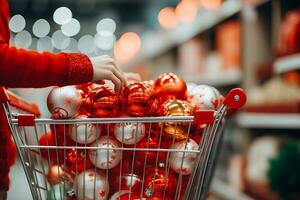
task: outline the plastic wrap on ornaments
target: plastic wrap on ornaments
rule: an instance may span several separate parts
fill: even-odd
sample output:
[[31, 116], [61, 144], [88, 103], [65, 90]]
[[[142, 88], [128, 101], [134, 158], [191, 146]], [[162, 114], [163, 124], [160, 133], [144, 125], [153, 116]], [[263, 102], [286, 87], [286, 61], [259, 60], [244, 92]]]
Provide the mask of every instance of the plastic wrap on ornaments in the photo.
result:
[[74, 182], [74, 189], [76, 196], [78, 200], [106, 200], [108, 196], [109, 192], [109, 184], [106, 177], [100, 172], [96, 172], [96, 174], [94, 170], [87, 170], [77, 175]]
[[47, 193], [47, 200], [66, 200], [67, 195], [64, 191], [63, 185], [57, 184], [53, 186]]
[[195, 161], [197, 157], [197, 153], [189, 152], [185, 152], [182, 150], [199, 150], [199, 146], [198, 145], [194, 140], [190, 138], [186, 140], [178, 141], [171, 146], [171, 149], [174, 149], [179, 151], [172, 152], [170, 158], [170, 163], [171, 169], [178, 173], [180, 173], [184, 175], [187, 175], [191, 173], [194, 167]]
[[172, 99], [186, 100], [187, 98], [187, 87], [185, 81], [178, 76], [178, 75], [171, 73], [166, 73], [161, 75], [155, 80], [154, 85], [154, 89], [157, 95], [160, 104], [167, 100]]
[[[163, 116], [192, 116], [194, 113], [194, 109], [191, 104], [186, 101], [180, 100], [167, 100], [159, 107], [158, 111], [158, 115]], [[164, 133], [172, 138], [175, 137], [176, 140], [180, 140], [185, 139], [188, 137], [189, 125], [189, 123], [183, 123], [167, 122], [165, 123], [160, 123], [160, 125]]]
[[82, 104], [83, 100], [81, 95], [79, 91], [77, 90], [75, 86], [66, 86], [64, 87], [54, 87], [49, 94], [47, 98], [47, 104], [49, 112], [56, 118], [59, 119], [71, 118], [75, 117], [78, 113]]
[[127, 122], [129, 123], [118, 123], [114, 125], [114, 130], [113, 130], [115, 138], [120, 142], [127, 145], [132, 145], [138, 142], [145, 136], [146, 128], [145, 124], [141, 123], [133, 123]]
[[135, 82], [125, 87], [122, 94], [122, 98], [123, 112], [129, 115], [134, 116], [140, 117], [143, 116], [149, 116], [153, 114], [157, 108], [158, 104], [157, 97], [154, 90], [152, 86], [146, 83], [142, 82]]
[[222, 103], [223, 96], [222, 98], [222, 96], [216, 88], [206, 85], [199, 85], [195, 86], [192, 86], [188, 93], [188, 101], [196, 108], [194, 109], [207, 110], [217, 110]]
[[108, 148], [120, 148], [120, 143], [111, 137], [103, 136], [99, 138], [91, 145], [94, 147], [100, 148], [96, 150], [89, 150], [88, 154], [91, 162], [97, 167], [101, 169], [109, 169], [113, 168], [118, 165], [120, 161], [122, 158], [122, 154], [120, 150], [110, 149], [105, 149]]
[[85, 83], [78, 85], [75, 86], [77, 90], [79, 90], [83, 98], [86, 98], [89, 93], [95, 88], [95, 84], [90, 82], [89, 83]]
[[177, 179], [175, 175], [170, 172], [167, 172], [166, 168], [164, 163], [158, 163], [157, 166], [148, 166], [147, 168], [147, 172], [144, 184], [143, 191], [143, 196], [148, 199], [148, 198], [155, 199], [165, 199], [169, 200], [174, 199], [176, 191], [177, 181]]
[[118, 115], [119, 109], [119, 96], [112, 90], [106, 86], [102, 85], [101, 85], [89, 93], [86, 99], [85, 104], [85, 109], [90, 117], [114, 117]]
[[142, 179], [141, 177], [135, 174], [125, 173], [127, 174], [121, 174], [123, 175], [117, 174], [119, 175], [112, 178], [114, 179], [110, 179], [111, 192], [114, 193], [117, 191], [122, 190], [133, 192], [140, 194], [141, 191]]
[[[75, 125], [69, 125], [71, 126], [70, 130], [71, 129], [69, 133], [72, 140], [80, 144], [89, 144], [93, 142], [100, 136], [101, 130], [101, 126], [96, 124], [81, 124], [79, 123]], [[78, 119], [86, 119], [89, 117], [85, 115], [81, 115], [75, 118]]]

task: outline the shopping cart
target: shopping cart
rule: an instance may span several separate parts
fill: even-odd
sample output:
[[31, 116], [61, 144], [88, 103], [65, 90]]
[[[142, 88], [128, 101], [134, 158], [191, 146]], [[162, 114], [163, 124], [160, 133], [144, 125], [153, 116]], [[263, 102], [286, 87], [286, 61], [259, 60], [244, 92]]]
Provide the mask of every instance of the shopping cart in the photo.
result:
[[[146, 117], [134, 118], [130, 117], [122, 118], [97, 118], [64, 120], [44, 119], [37, 118], [40, 114], [36, 105], [27, 103], [4, 89], [0, 87], [0, 101], [5, 111], [7, 118], [7, 122], [11, 130], [29, 184], [33, 199], [47, 199], [50, 190], [55, 186], [47, 181], [47, 172], [53, 163], [52, 159], [45, 160], [41, 154], [41, 150], [47, 150], [49, 155], [54, 152], [57, 160], [56, 164], [60, 165], [62, 169], [66, 168], [66, 159], [61, 160], [61, 152], [65, 159], [68, 150], [82, 151], [85, 157], [88, 151], [95, 150], [107, 151], [109, 156], [109, 151], [119, 151], [123, 154], [130, 152], [131, 158], [129, 172], [132, 177], [136, 169], [135, 162], [138, 152], [156, 152], [156, 163], [147, 163], [147, 153], [143, 161], [144, 164], [142, 169], [140, 197], [144, 196], [145, 186], [146, 169], [148, 165], [154, 166], [158, 169], [160, 162], [159, 153], [165, 153], [166, 155], [164, 162], [165, 178], [167, 179], [172, 170], [170, 168], [170, 157], [173, 152], [182, 152], [183, 158], [181, 162], [181, 168], [184, 161], [185, 155], [196, 154], [193, 168], [190, 176], [186, 176], [181, 172], [177, 174], [177, 182], [173, 189], [174, 194], [171, 199], [202, 200], [206, 198], [212, 176], [214, 171], [216, 159], [222, 138], [222, 132], [225, 121], [226, 114], [229, 109], [234, 110], [243, 106], [246, 101], [246, 96], [243, 90], [238, 88], [232, 89], [225, 98], [223, 103], [217, 111], [205, 110], [195, 112], [194, 116], [158, 117]], [[138, 148], [135, 143], [129, 147], [123, 144], [118, 148], [109, 147], [101, 148], [85, 145], [66, 145], [58, 145], [56, 136], [55, 143], [50, 145], [39, 145], [38, 141], [42, 134], [50, 130], [49, 126], [54, 126], [58, 125], [63, 126], [63, 137], [66, 141], [67, 133], [67, 127], [79, 125], [87, 126], [91, 124], [103, 127], [108, 131], [100, 134], [109, 134], [110, 127], [116, 124], [123, 124], [130, 123], [135, 124], [137, 130], [141, 123], [147, 124], [149, 134], [152, 129], [159, 127], [159, 135], [158, 148]], [[191, 129], [195, 126], [201, 125], [204, 129], [198, 149], [192, 150], [185, 148], [181, 150], [169, 148], [160, 148], [163, 134], [163, 127], [171, 124], [175, 128], [181, 126], [185, 126], [187, 135], [191, 134]], [[59, 183], [59, 195], [48, 197], [48, 199], [67, 199], [67, 196], [74, 196], [74, 191], [69, 188], [70, 182], [70, 178], [62, 177]], [[145, 199], [169, 199], [166, 194], [171, 193], [164, 188], [163, 192], [161, 197], [151, 196], [155, 191], [150, 191], [150, 197]], [[120, 162], [119, 179], [119, 191], [121, 191], [121, 178], [123, 175], [122, 165], [125, 165], [122, 158]], [[96, 194], [97, 188], [94, 188], [94, 193], [92, 199], [99, 199]], [[106, 179], [110, 178], [110, 170], [104, 170], [106, 174]], [[76, 169], [73, 173], [73, 177], [78, 175], [76, 162]], [[84, 168], [87, 168], [87, 161], [85, 158], [84, 163]], [[92, 166], [91, 170], [98, 171], [96, 167]], [[171, 140], [174, 145], [175, 140], [175, 136]], [[145, 134], [149, 141], [150, 135]], [[54, 127], [54, 136], [57, 134]], [[182, 181], [189, 177], [187, 182]], [[85, 188], [82, 195], [85, 196]], [[131, 187], [129, 193], [130, 200]], [[84, 199], [79, 196], [78, 199]]]

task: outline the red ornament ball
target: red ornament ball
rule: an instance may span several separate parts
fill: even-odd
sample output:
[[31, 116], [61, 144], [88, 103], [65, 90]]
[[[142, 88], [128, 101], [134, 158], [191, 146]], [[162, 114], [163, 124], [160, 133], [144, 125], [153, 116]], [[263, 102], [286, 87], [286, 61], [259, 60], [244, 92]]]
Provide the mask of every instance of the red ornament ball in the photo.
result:
[[75, 117], [78, 113], [82, 104], [83, 100], [81, 95], [79, 91], [73, 86], [67, 86], [63, 87], [54, 87], [49, 94], [47, 98], [47, 104], [49, 112], [57, 119], [62, 118], [70, 118]]
[[46, 148], [40, 148], [41, 156], [49, 162], [57, 164], [62, 164], [64, 160], [63, 155], [64, 152], [63, 149], [53, 149], [48, 148], [48, 146], [52, 147], [55, 147], [57, 143], [56, 144], [55, 139], [52, 132], [50, 131], [41, 136], [39, 140], [39, 146], [47, 146]]
[[88, 150], [78, 149], [70, 149], [72, 150], [67, 150], [65, 159], [66, 169], [74, 174], [77, 174], [82, 172], [86, 169], [90, 168], [93, 166], [88, 158]]
[[139, 117], [144, 116], [148, 116], [152, 115], [155, 111], [157, 107], [158, 103], [156, 95], [154, 90], [152, 86], [146, 83], [140, 82], [135, 82], [131, 84], [124, 88], [122, 97], [122, 101], [124, 112], [125, 113], [132, 116], [136, 116]]
[[167, 173], [167, 171], [163, 168], [158, 167], [152, 173], [148, 173], [148, 175], [145, 180], [144, 185], [144, 189], [143, 194], [144, 192], [144, 197], [149, 198], [163, 199], [165, 196], [165, 199], [174, 199], [177, 183], [177, 178], [171, 173]]
[[187, 98], [187, 87], [185, 81], [178, 76], [178, 75], [171, 73], [166, 73], [161, 75], [155, 80], [154, 85], [154, 89], [159, 99], [159, 102], [162, 103], [167, 100], [170, 99], [175, 99], [186, 100]]
[[119, 98], [117, 94], [112, 90], [107, 87], [102, 85], [96, 88], [91, 92], [88, 95], [85, 102], [85, 106], [86, 110], [91, 117], [113, 117], [117, 116], [119, 109]]

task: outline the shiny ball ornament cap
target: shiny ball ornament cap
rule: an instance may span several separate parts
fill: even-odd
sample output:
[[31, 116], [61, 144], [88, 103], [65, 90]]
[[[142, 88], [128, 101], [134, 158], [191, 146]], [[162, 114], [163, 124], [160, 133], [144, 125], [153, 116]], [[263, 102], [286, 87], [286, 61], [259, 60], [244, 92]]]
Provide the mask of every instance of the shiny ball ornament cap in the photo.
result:
[[71, 118], [75, 117], [78, 112], [83, 101], [82, 97], [79, 91], [73, 86], [67, 86], [63, 87], [54, 87], [49, 94], [47, 100], [47, 104], [49, 112], [53, 115], [54, 118], [61, 119]]
[[93, 200], [91, 199], [98, 200], [106, 200], [108, 196], [109, 192], [109, 184], [106, 177], [100, 172], [96, 172], [96, 174], [94, 170], [87, 170], [83, 172], [76, 176], [74, 183], [74, 190], [76, 194], [78, 200]]
[[121, 159], [121, 151], [112, 149], [105, 149], [108, 148], [120, 148], [120, 143], [115, 140], [111, 138], [106, 136], [102, 136], [92, 144], [93, 147], [97, 147], [99, 149], [95, 150], [90, 150], [89, 153], [89, 157], [92, 163], [93, 164], [97, 167], [101, 169], [110, 169], [118, 165]]
[[118, 123], [120, 124], [115, 124], [114, 129], [114, 134], [116, 139], [120, 142], [128, 145], [132, 145], [140, 141], [145, 135], [146, 129], [144, 124], [142, 123]]
[[96, 88], [88, 94], [87, 99], [86, 97], [85, 105], [86, 109], [89, 114], [89, 116], [96, 117], [113, 117], [117, 115], [119, 108], [119, 97], [113, 90], [103, 85]]
[[171, 149], [177, 149], [182, 151], [180, 151], [172, 152], [171, 155], [170, 161], [171, 169], [178, 173], [185, 175], [191, 174], [191, 173], [193, 169], [194, 165], [197, 155], [197, 153], [188, 152], [184, 152], [181, 150], [198, 150], [199, 148], [198, 144], [193, 140], [191, 139], [187, 139], [189, 140], [184, 140], [176, 142], [176, 143], [171, 146]]
[[171, 73], [165, 73], [160, 76], [155, 80], [154, 85], [154, 89], [159, 99], [159, 102], [162, 103], [167, 100], [169, 99], [173, 99], [186, 100], [187, 98], [187, 86], [184, 80], [179, 77], [178, 75]]
[[[72, 140], [80, 144], [89, 144], [93, 142], [99, 137], [101, 132], [101, 128], [99, 125], [95, 124], [77, 124], [71, 126], [70, 136]], [[85, 119], [89, 118], [85, 115], [81, 115], [77, 117], [75, 118], [77, 119]]]
[[[166, 100], [160, 107], [157, 113], [161, 116], [192, 116], [194, 113], [194, 109], [192, 105], [186, 101], [178, 100]], [[160, 123], [160, 127], [161, 125], [164, 133], [172, 137], [176, 136], [175, 137], [175, 139], [178, 140], [184, 139], [188, 137], [188, 123], [179, 123], [170, 122], [166, 123]]]
[[129, 115], [134, 116], [140, 117], [145, 116], [149, 116], [154, 113], [157, 107], [158, 103], [157, 98], [155, 92], [153, 88], [150, 84], [142, 82], [134, 82], [124, 88], [122, 97], [122, 101], [124, 108], [124, 112]]

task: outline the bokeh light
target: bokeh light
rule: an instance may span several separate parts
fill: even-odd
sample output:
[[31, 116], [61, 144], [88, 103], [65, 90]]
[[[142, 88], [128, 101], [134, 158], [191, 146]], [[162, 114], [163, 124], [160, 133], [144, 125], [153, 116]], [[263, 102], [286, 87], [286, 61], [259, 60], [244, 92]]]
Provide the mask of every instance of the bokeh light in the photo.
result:
[[219, 7], [221, 5], [222, 1], [223, 0], [200, 0], [201, 5], [206, 9], [209, 10], [215, 9]]
[[115, 57], [119, 62], [124, 63], [128, 62], [132, 59], [137, 55], [141, 48], [141, 40], [139, 36], [136, 33], [132, 32], [127, 32], [126, 34], [125, 32], [115, 44], [114, 49], [114, 53]]
[[11, 31], [16, 33], [20, 32], [25, 28], [26, 24], [26, 22], [23, 16], [19, 14], [12, 16], [9, 22], [9, 27]]
[[67, 23], [71, 21], [72, 17], [72, 12], [69, 8], [65, 7], [60, 7], [56, 9], [53, 15], [53, 19], [57, 24], [62, 25]]
[[46, 37], [40, 38], [38, 39], [37, 44], [37, 51], [41, 52], [48, 51], [50, 52], [53, 51], [54, 48], [52, 44], [51, 39], [49, 36], [44, 36]]
[[91, 35], [85, 35], [81, 37], [78, 42], [78, 47], [79, 51], [86, 54], [90, 54], [94, 52], [95, 48], [94, 37]]
[[43, 19], [40, 19], [36, 21], [35, 22], [33, 25], [33, 29], [32, 27], [33, 34], [37, 37], [42, 38], [40, 37], [44, 37], [49, 34], [50, 29], [50, 25], [47, 20]]
[[196, 5], [194, 3], [186, 1], [181, 1], [177, 6], [175, 11], [177, 16], [179, 20], [179, 21], [184, 22], [190, 22], [194, 21], [197, 15], [197, 11], [198, 9]]
[[79, 33], [80, 29], [80, 22], [76, 19], [72, 18], [68, 23], [62, 25], [61, 28], [62, 31], [65, 35], [70, 37], [74, 36]]
[[98, 22], [96, 27], [97, 33], [103, 36], [108, 36], [114, 34], [114, 33], [116, 29], [116, 24], [114, 20], [110, 18], [106, 18], [104, 19], [103, 19]]
[[170, 29], [176, 27], [177, 23], [178, 25], [178, 20], [175, 11], [175, 9], [171, 7], [166, 7], [161, 10], [160, 11], [158, 15], [158, 20], [160, 25], [164, 28]]
[[113, 47], [116, 40], [116, 38], [114, 34], [109, 34], [111, 35], [104, 36], [98, 33], [97, 33], [94, 38], [95, 45], [100, 49], [103, 50], [111, 50]]
[[58, 30], [54, 32], [52, 36], [52, 43], [55, 48], [62, 50], [68, 47], [68, 46], [70, 42], [70, 38], [63, 34], [61, 30]]
[[29, 48], [32, 42], [32, 38], [30, 33], [28, 31], [24, 30], [20, 32], [16, 34], [16, 35], [14, 39], [15, 46], [19, 48]]
[[76, 39], [72, 38], [70, 38], [70, 42], [68, 46], [65, 51], [68, 50], [66, 51], [73, 52], [78, 52], [79, 51], [78, 48], [78, 43]]

